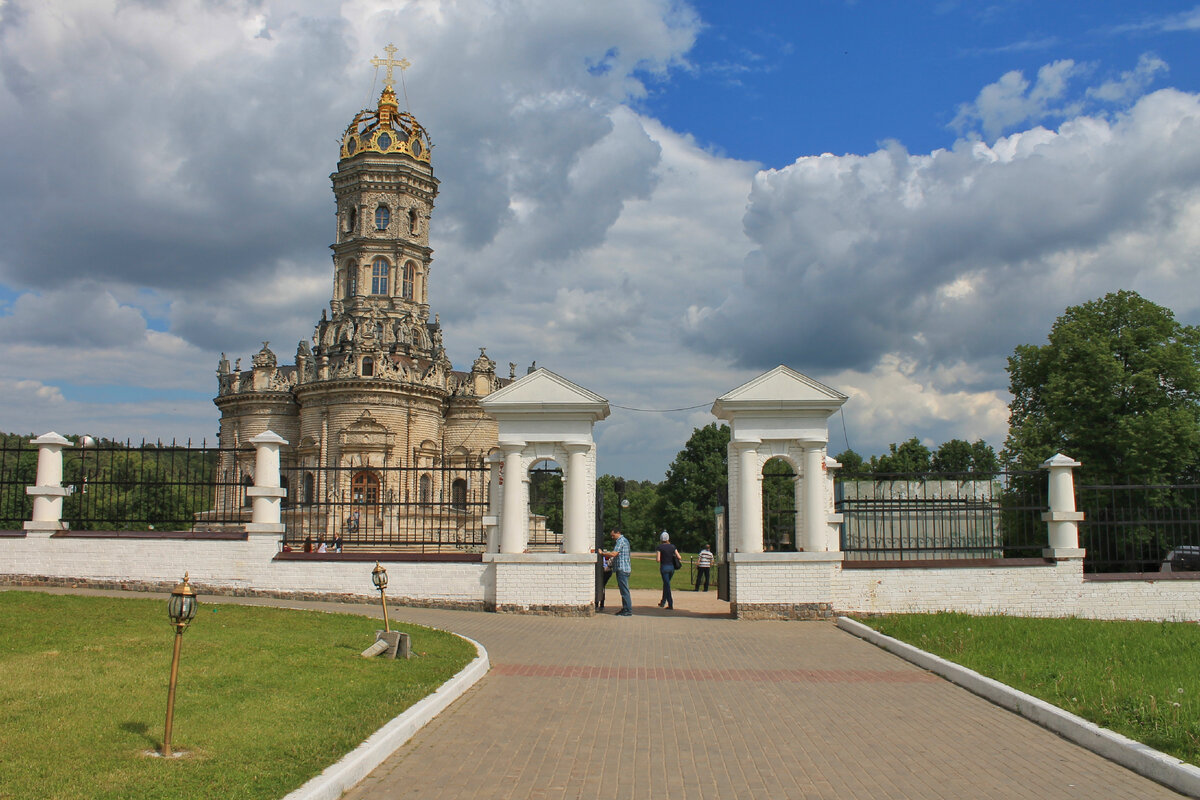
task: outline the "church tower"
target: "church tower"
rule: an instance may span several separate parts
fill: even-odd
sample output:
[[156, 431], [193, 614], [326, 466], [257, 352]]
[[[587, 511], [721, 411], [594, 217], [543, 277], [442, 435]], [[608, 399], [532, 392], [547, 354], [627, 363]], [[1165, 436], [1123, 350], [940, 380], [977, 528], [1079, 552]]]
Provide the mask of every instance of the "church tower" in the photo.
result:
[[510, 381], [497, 377], [494, 363], [482, 349], [469, 371], [454, 371], [444, 349], [439, 318], [429, 310], [429, 282], [432, 258], [428, 232], [439, 185], [432, 168], [430, 136], [411, 114], [398, 108], [392, 69], [409, 65], [391, 58], [397, 50], [389, 45], [387, 58], [371, 62], [387, 68], [384, 86], [375, 108], [358, 112], [342, 135], [336, 171], [331, 174], [336, 220], [332, 249], [333, 284], [330, 300], [309, 341], [299, 341], [295, 365], [278, 365], [266, 342], [252, 360], [252, 370], [242, 371], [240, 358], [232, 369], [223, 354], [217, 369], [219, 392], [214, 401], [221, 411], [221, 446], [238, 455], [223, 456], [221, 468], [246, 483], [254, 469], [249, 439], [269, 428], [290, 442], [281, 454], [285, 470], [302, 477], [289, 496], [302, 506], [355, 496], [351, 485], [373, 487], [374, 497], [395, 499], [438, 497], [448, 476], [438, 471], [481, 462], [496, 445], [497, 424], [485, 415], [477, 400]]
[[401, 356], [409, 367], [424, 368], [442, 360], [439, 325], [429, 321], [428, 282], [432, 257], [428, 230], [438, 186], [431, 167], [431, 144], [427, 133], [411, 114], [399, 111], [392, 81], [392, 66], [408, 64], [392, 61], [390, 47], [385, 85], [376, 109], [358, 113], [343, 135], [337, 171], [331, 175], [336, 202], [337, 230], [333, 249], [334, 281], [330, 309], [333, 317], [318, 325], [313, 351], [320, 368], [371, 377], [388, 356]]

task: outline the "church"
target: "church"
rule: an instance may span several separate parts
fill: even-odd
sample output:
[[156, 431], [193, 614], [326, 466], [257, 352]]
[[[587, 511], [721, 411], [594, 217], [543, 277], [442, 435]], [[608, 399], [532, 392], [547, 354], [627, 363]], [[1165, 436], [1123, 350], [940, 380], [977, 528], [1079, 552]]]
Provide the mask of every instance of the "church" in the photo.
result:
[[[217, 508], [249, 504], [240, 488], [253, 482], [254, 454], [248, 440], [270, 429], [288, 441], [281, 454], [289, 508], [322, 508], [289, 522], [289, 538], [302, 527], [312, 537], [374, 533], [393, 537], [417, 511], [451, 499], [456, 510], [486, 504], [485, 459], [497, 444], [497, 424], [483, 413], [478, 400], [512, 381], [501, 377], [483, 347], [469, 371], [455, 371], [444, 350], [439, 316], [430, 312], [429, 291], [433, 252], [429, 245], [430, 224], [439, 184], [432, 169], [430, 136], [411, 114], [398, 108], [392, 70], [408, 63], [394, 60], [395, 47], [387, 47], [388, 58], [372, 60], [387, 71], [377, 107], [359, 112], [344, 131], [336, 170], [331, 176], [336, 205], [332, 297], [310, 340], [299, 341], [293, 365], [281, 365], [265, 341], [247, 369], [222, 355], [217, 368], [221, 458], [219, 481], [235, 488], [218, 499]], [[426, 521], [420, 526], [426, 539], [442, 538]], [[378, 509], [389, 505], [406, 511], [386, 513]]]

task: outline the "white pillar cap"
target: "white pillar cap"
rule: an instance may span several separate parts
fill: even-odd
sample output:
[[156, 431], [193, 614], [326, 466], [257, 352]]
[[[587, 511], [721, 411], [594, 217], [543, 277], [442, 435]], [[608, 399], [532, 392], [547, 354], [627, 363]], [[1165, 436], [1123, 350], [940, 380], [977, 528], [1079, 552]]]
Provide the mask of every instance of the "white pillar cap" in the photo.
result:
[[1048, 459], [1039, 466], [1042, 468], [1049, 469], [1055, 467], [1080, 467], [1081, 463], [1061, 453], [1057, 453]]

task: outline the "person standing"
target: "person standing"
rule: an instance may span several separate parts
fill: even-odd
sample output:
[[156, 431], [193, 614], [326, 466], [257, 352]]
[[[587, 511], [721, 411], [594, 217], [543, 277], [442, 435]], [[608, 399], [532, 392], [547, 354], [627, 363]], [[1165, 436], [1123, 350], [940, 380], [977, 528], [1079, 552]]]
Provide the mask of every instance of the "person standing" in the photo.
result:
[[680, 565], [680, 560], [677, 549], [669, 540], [669, 535], [667, 531], [663, 531], [660, 537], [661, 543], [656, 549], [656, 558], [658, 562], [663, 585], [662, 598], [658, 605], [673, 610], [673, 599], [671, 589], [671, 580], [675, 571]]
[[701, 578], [703, 578], [704, 588], [705, 593], [709, 590], [710, 574], [711, 567], [715, 561], [709, 545], [705, 544], [698, 555], [697, 562], [697, 570], [695, 586], [695, 591], [700, 591], [700, 586]]
[[632, 568], [629, 542], [618, 529], [613, 529], [610, 534], [615, 543], [613, 551], [600, 551], [602, 555], [613, 559], [613, 571], [616, 575], [623, 608], [615, 615], [622, 616], [632, 616], [632, 601], [629, 586], [629, 578]]

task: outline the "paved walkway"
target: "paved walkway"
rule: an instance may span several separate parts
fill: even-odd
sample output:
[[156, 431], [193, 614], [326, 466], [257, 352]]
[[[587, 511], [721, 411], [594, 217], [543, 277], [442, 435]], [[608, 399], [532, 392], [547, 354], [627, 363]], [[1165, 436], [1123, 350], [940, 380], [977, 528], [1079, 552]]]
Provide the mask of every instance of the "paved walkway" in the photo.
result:
[[[398, 609], [396, 616], [468, 635], [487, 646], [494, 668], [484, 680], [345, 796], [343, 800], [381, 800], [385, 798], [920, 798], [1177, 798], [1174, 793], [825, 623], [733, 621], [712, 593], [676, 592], [676, 612], [657, 610], [657, 592], [635, 592], [634, 618], [571, 619]], [[615, 591], [609, 591], [608, 609], [620, 608]]]
[[[595, 618], [561, 618], [393, 608], [392, 617], [459, 632], [479, 641], [488, 649], [494, 669], [484, 679], [345, 796], [342, 800], [384, 800], [392, 798], [656, 798], [864, 798], [960, 799], [1175, 798], [1180, 796], [823, 622], [753, 622], [732, 620], [714, 593], [675, 592], [675, 612], [656, 609], [657, 592], [635, 591], [635, 617], [612, 617], [620, 601], [610, 589], [607, 615]], [[212, 597], [207, 600], [313, 607], [376, 615], [378, 607]]]

